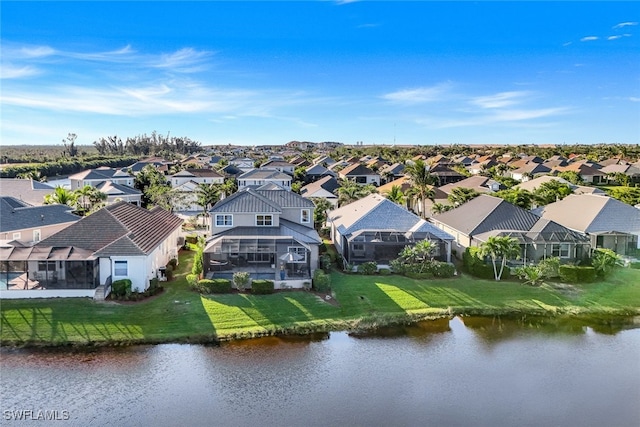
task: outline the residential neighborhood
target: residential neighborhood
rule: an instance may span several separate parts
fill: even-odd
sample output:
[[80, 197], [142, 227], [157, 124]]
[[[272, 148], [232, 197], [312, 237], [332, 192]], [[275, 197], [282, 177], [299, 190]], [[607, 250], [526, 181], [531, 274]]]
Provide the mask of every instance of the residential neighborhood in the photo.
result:
[[[640, 253], [640, 198], [627, 200], [634, 192], [639, 160], [610, 157], [597, 160], [576, 154], [545, 156], [492, 150], [503, 154], [483, 154], [469, 148], [464, 155], [416, 154], [416, 146], [384, 151], [385, 155], [341, 145], [325, 146], [307, 142], [303, 148], [296, 146], [260, 146], [221, 150], [214, 147], [171, 160], [156, 157], [142, 158], [127, 167], [98, 167], [69, 175], [67, 187], [54, 187], [34, 179], [1, 178], [0, 183], [2, 210], [2, 286], [0, 298], [52, 295], [53, 289], [85, 289], [76, 295], [87, 295], [126, 274], [132, 281], [132, 290], [145, 291], [151, 279], [165, 280], [164, 270], [189, 235], [188, 226], [205, 239], [203, 250], [203, 278], [232, 280], [235, 272], [246, 272], [254, 280], [274, 280], [276, 289], [303, 288], [321, 268], [321, 247], [326, 241], [334, 247], [342, 265], [352, 268], [372, 262], [380, 269], [388, 269], [406, 248], [426, 240], [433, 244], [432, 259], [457, 265], [468, 248], [485, 246], [491, 238], [506, 237], [517, 240], [520, 249], [506, 260], [510, 267], [534, 265], [551, 257], [565, 263], [580, 265], [597, 249], [609, 249], [630, 262]], [[73, 269], [82, 270], [86, 283], [67, 280]], [[153, 229], [152, 238], [140, 247], [139, 240]], [[74, 261], [74, 268], [66, 268], [64, 263]]]

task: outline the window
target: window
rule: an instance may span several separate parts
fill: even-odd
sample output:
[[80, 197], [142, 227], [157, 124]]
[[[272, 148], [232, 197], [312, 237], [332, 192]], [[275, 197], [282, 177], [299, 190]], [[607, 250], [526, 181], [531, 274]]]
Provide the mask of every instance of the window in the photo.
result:
[[11, 237], [15, 240], [19, 240], [21, 237], [21, 233], [19, 232], [15, 233], [13, 233], [13, 237]]
[[128, 274], [128, 262], [126, 261], [114, 261], [114, 273], [113, 271], [114, 276], [127, 276]]
[[308, 209], [302, 209], [301, 214], [301, 222], [304, 223], [309, 223], [310, 221], [310, 210]]
[[553, 244], [552, 247], [552, 256], [556, 257], [565, 258], [569, 258], [570, 248], [570, 244], [568, 243], [562, 243], [558, 244]]
[[366, 184], [367, 182], [367, 177], [365, 176], [359, 176], [355, 177], [355, 182], [361, 184]]
[[273, 225], [273, 216], [271, 215], [256, 215], [256, 225], [259, 226], [269, 226]]
[[39, 261], [38, 264], [38, 271], [44, 272], [45, 271], [55, 271], [56, 269], [55, 265], [55, 261], [53, 262], [43, 261]]
[[215, 223], [216, 227], [228, 227], [233, 226], [233, 217], [232, 215], [224, 214], [218, 214], [216, 215], [215, 216]]
[[41, 240], [41, 230], [38, 229], [33, 231], [33, 241], [38, 242]]
[[364, 252], [364, 244], [360, 243], [354, 243], [353, 246], [353, 251], [356, 252]]

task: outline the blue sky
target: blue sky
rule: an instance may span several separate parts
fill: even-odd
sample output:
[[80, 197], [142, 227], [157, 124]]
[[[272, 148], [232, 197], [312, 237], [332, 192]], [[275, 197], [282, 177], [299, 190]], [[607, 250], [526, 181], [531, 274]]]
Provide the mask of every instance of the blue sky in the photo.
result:
[[1, 2], [1, 144], [60, 144], [70, 131], [78, 135], [77, 144], [90, 144], [101, 136], [116, 135], [124, 137], [153, 132], [189, 137], [205, 144], [279, 144], [294, 140], [376, 144], [407, 144], [640, 143], [640, 2], [284, 2]]

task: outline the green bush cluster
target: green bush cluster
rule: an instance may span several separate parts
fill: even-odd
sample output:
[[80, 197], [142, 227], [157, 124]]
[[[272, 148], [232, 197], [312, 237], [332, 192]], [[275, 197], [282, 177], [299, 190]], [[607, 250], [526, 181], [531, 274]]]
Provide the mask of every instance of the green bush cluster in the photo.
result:
[[275, 286], [274, 285], [274, 281], [270, 280], [253, 280], [251, 283], [251, 293], [256, 295], [273, 294]]
[[390, 262], [393, 272], [415, 279], [429, 279], [434, 277], [443, 278], [449, 278], [454, 276], [456, 270], [454, 265], [449, 263], [433, 260], [426, 263], [412, 264], [404, 263], [401, 259], [397, 259]]
[[377, 263], [372, 261], [368, 262], [366, 262], [361, 264], [357, 266], [357, 272], [360, 274], [368, 275], [372, 275], [376, 273], [377, 271]]
[[[463, 254], [463, 267], [466, 272], [471, 275], [482, 279], [493, 280], [496, 278], [493, 270], [493, 266], [485, 263], [483, 259], [479, 255], [479, 248], [475, 247], [468, 247]], [[508, 280], [511, 276], [510, 269], [506, 267], [501, 278], [504, 280]]]
[[218, 278], [220, 279], [204, 279], [198, 280], [194, 286], [192, 286], [193, 289], [203, 294], [224, 293], [230, 293], [232, 289], [231, 281], [227, 279]]
[[322, 270], [319, 269], [314, 272], [313, 281], [313, 287], [317, 292], [326, 293], [330, 292], [331, 288], [331, 280], [329, 275], [325, 274]]
[[132, 283], [130, 279], [121, 279], [113, 282], [112, 285], [112, 295], [117, 298], [127, 296], [131, 294], [132, 290]]
[[325, 253], [320, 256], [320, 264], [322, 269], [327, 273], [329, 273], [331, 268], [332, 262], [332, 257], [327, 253]]
[[389, 275], [391, 274], [391, 270], [387, 268], [380, 268], [378, 271], [379, 274], [382, 275]]
[[597, 273], [595, 268], [590, 266], [562, 265], [559, 268], [559, 276], [561, 281], [571, 283], [590, 283], [596, 280]]
[[126, 156], [128, 157], [121, 157], [101, 158], [90, 160], [61, 160], [54, 162], [50, 162], [37, 164], [9, 166], [0, 170], [0, 178], [14, 178], [21, 174], [33, 171], [39, 172], [42, 176], [51, 177], [61, 175], [70, 175], [88, 169], [94, 169], [103, 166], [118, 168], [129, 166], [138, 161], [137, 157]]
[[165, 274], [168, 281], [170, 281], [173, 279], [174, 275], [174, 268], [171, 264], [167, 264], [165, 268]]

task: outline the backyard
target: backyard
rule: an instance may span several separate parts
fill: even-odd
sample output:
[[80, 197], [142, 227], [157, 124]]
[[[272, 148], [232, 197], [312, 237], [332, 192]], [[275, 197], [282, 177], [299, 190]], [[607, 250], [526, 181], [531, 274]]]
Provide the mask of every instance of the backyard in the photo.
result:
[[172, 342], [211, 342], [276, 334], [302, 334], [340, 330], [365, 330], [381, 326], [456, 315], [516, 315], [520, 314], [563, 316], [632, 316], [640, 314], [640, 270], [618, 269], [605, 281], [573, 286], [549, 283], [536, 288], [516, 282], [497, 282], [477, 279], [464, 275], [449, 279], [417, 280], [395, 275], [349, 275], [338, 272], [331, 273], [333, 297], [329, 300], [310, 292], [300, 291], [285, 291], [267, 295], [240, 293], [216, 295], [201, 295], [189, 289], [185, 276], [191, 269], [193, 252], [182, 252], [175, 279], [165, 284], [165, 291], [158, 296], [137, 303], [101, 302], [85, 299], [53, 299], [3, 300], [0, 305], [2, 346], [21, 345], [119, 345]]

